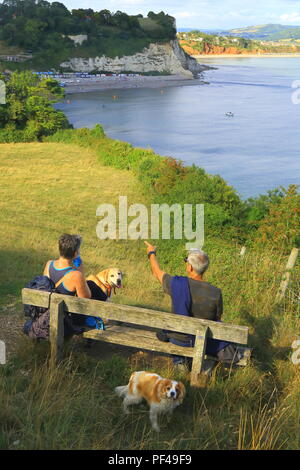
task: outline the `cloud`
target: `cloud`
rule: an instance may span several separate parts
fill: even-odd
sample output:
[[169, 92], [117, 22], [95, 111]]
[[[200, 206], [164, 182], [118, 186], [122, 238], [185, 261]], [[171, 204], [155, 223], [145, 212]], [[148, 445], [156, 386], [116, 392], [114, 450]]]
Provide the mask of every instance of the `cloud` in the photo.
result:
[[280, 20], [287, 23], [300, 23], [300, 13], [294, 12], [292, 13], [287, 13], [283, 14], [280, 16]]
[[100, 0], [61, 0], [70, 8], [92, 8], [98, 11], [106, 8], [114, 12], [120, 10], [130, 14], [136, 14], [141, 13], [146, 16], [149, 11], [159, 12], [163, 11], [173, 16], [177, 19], [177, 27], [189, 27], [203, 29], [226, 29], [270, 23], [300, 24], [300, 0], [253, 0], [249, 3], [241, 2], [241, 0], [140, 0]]
[[170, 14], [176, 18], [189, 18], [194, 15], [190, 12], [188, 11], [180, 11], [182, 12], [170, 13]]

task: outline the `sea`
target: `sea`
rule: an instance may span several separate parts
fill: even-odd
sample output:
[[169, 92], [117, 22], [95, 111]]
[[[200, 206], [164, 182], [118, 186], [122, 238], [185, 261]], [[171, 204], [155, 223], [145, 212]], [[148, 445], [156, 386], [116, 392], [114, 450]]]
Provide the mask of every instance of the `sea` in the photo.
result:
[[200, 61], [215, 68], [202, 73], [198, 85], [190, 86], [166, 87], [162, 89], [137, 89], [109, 90], [67, 95], [67, 99], [58, 105], [66, 114], [74, 127], [92, 127], [97, 123], [102, 124], [107, 136], [128, 142], [138, 147], [151, 148], [160, 155], [174, 157], [189, 165], [194, 164], [203, 168], [210, 174], [219, 175], [230, 185], [234, 187], [243, 199], [257, 196], [279, 187], [287, 187], [291, 184], [300, 184], [300, 57], [239, 57], [235, 58], [209, 57]]

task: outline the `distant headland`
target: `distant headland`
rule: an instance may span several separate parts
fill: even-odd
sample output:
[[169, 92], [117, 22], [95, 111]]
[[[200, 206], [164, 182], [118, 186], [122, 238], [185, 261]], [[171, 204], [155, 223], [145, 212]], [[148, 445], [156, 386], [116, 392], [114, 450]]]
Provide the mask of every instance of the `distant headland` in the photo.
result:
[[13, 0], [0, 4], [0, 72], [19, 70], [66, 72], [111, 73], [139, 73], [169, 75], [178, 75], [188, 78], [193, 78], [204, 69], [199, 63], [181, 48], [178, 41], [175, 18], [163, 12], [157, 13], [149, 12], [146, 18], [140, 15], [128, 15], [120, 11], [113, 13], [108, 10], [95, 11], [91, 9], [74, 9], [70, 11], [61, 3], [55, 2], [51, 3], [46, 1], [35, 3], [30, 0]]

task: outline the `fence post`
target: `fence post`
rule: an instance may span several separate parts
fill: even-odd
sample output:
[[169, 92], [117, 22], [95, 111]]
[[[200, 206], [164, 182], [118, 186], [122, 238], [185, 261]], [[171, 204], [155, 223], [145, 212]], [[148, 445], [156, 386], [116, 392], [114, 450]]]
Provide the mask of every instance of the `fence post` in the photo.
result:
[[6, 364], [6, 346], [4, 341], [0, 340], [0, 364], [2, 365]]
[[206, 345], [207, 339], [208, 327], [206, 327], [205, 330], [197, 330], [195, 336], [194, 355], [192, 364], [191, 377], [191, 386], [199, 386], [199, 375], [201, 371], [203, 362], [205, 355]]
[[282, 277], [281, 283], [276, 297], [276, 301], [279, 302], [283, 299], [290, 279], [291, 274], [291, 270], [292, 270], [296, 262], [297, 257], [299, 252], [299, 248], [293, 248], [290, 255], [286, 266], [285, 271]]
[[243, 245], [240, 252], [240, 256], [243, 257], [244, 256], [246, 251], [246, 247], [244, 246]]
[[64, 301], [57, 299], [51, 299], [50, 308], [50, 332], [51, 354], [51, 361], [54, 363], [58, 362], [62, 358], [62, 354], [64, 339]]

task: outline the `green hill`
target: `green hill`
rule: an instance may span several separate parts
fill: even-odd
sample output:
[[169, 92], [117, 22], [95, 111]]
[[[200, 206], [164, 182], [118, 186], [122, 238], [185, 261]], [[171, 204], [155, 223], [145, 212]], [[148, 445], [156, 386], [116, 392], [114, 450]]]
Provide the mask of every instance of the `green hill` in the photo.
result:
[[300, 39], [300, 26], [294, 26], [275, 24], [267, 24], [265, 25], [250, 26], [245, 28], [240, 28], [234, 29], [227, 31], [227, 33], [234, 36], [238, 36], [251, 39], [270, 41], [279, 41], [285, 39]]
[[[59, 64], [71, 57], [95, 57], [101, 55], [105, 55], [112, 58], [117, 56], [132, 55], [142, 50], [152, 42], [158, 42], [165, 43], [176, 37], [176, 30], [174, 26], [174, 18], [162, 12], [156, 14], [150, 11], [145, 19], [142, 15], [129, 15], [120, 11], [113, 13], [106, 9], [98, 11], [83, 8], [68, 10], [62, 3], [56, 2], [51, 3], [46, 1], [38, 2], [31, 0], [8, 0], [0, 4], [0, 38], [2, 49], [15, 48], [19, 51], [33, 54], [33, 60], [28, 60], [24, 67], [20, 63], [14, 67], [23, 68], [48, 69], [52, 67], [59, 68]], [[83, 42], [76, 43], [73, 39], [81, 35]]]
[[[288, 297], [284, 305], [276, 306], [274, 299], [286, 257], [277, 251], [250, 249], [242, 259], [236, 244], [209, 236], [204, 244], [212, 262], [206, 279], [223, 289], [225, 312], [223, 320], [249, 325], [251, 333], [250, 344], [254, 349], [254, 356], [250, 367], [227, 371], [219, 366], [210, 384], [204, 389], [190, 389], [186, 373], [173, 370], [171, 360], [162, 356], [143, 353], [99, 343], [89, 353], [81, 340], [73, 339], [65, 349], [65, 359], [57, 369], [48, 364], [49, 343], [33, 343], [21, 334], [22, 316], [20, 302], [20, 290], [25, 282], [41, 272], [46, 261], [57, 256], [57, 239], [62, 231], [80, 232], [84, 239], [82, 254], [88, 273], [115, 264], [125, 272], [124, 290], [114, 298], [115, 302], [166, 309], [170, 309], [170, 301], [151, 275], [142, 241], [101, 241], [96, 238], [96, 206], [101, 203], [117, 203], [119, 194], [127, 194], [130, 202], [150, 203], [147, 196], [141, 196], [141, 186], [131, 171], [104, 166], [101, 162], [121, 151], [121, 145], [103, 136], [99, 143], [100, 153], [78, 144], [48, 143], [0, 144], [0, 165], [2, 178], [0, 223], [1, 297], [2, 305], [0, 312], [1, 339], [6, 340], [10, 354], [8, 364], [0, 366], [0, 449], [163, 449], [167, 450], [214, 449], [299, 449], [300, 387], [298, 368], [290, 361], [291, 344], [299, 331], [299, 314], [292, 297]], [[187, 386], [187, 396], [183, 405], [176, 410], [169, 425], [164, 421], [159, 435], [151, 431], [147, 409], [142, 406], [135, 408], [129, 416], [122, 416], [120, 399], [113, 393], [114, 386], [125, 384], [132, 370], [151, 370], [171, 378], [183, 380]], [[167, 271], [184, 275], [181, 249], [163, 240], [158, 242], [158, 256]], [[295, 279], [290, 287], [296, 290]], [[136, 148], [127, 153], [133, 156]]]

